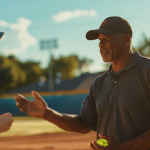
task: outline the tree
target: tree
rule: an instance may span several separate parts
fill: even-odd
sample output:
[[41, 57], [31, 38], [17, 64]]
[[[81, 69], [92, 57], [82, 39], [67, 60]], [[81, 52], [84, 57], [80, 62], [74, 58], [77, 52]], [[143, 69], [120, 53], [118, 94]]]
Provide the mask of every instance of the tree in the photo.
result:
[[12, 55], [11, 55], [7, 57], [1, 56], [0, 57], [0, 79], [1, 77], [0, 86], [0, 93], [3, 93], [15, 88], [17, 88], [26, 84], [27, 84], [38, 81], [41, 75], [43, 74], [44, 70], [40, 68], [40, 63], [38, 62], [29, 61], [22, 63], [24, 62], [21, 62]]
[[43, 69], [40, 68], [40, 63], [38, 62], [28, 61], [24, 63], [20, 62], [18, 62], [18, 67], [19, 65], [26, 74], [26, 80], [25, 84], [31, 83], [39, 80], [40, 77], [43, 73]]
[[146, 57], [149, 57], [150, 59], [150, 38], [149, 38], [143, 33], [139, 42], [138, 43], [137, 47], [132, 47], [133, 52], [138, 52], [142, 55]]
[[56, 76], [56, 74], [59, 70], [62, 74], [62, 79], [71, 79], [75, 77], [75, 71], [78, 67], [78, 64], [77, 57], [73, 55], [72, 55], [68, 57], [62, 56], [58, 59], [54, 59], [54, 57], [52, 61], [53, 63], [53, 72], [55, 78]]
[[9, 67], [5, 68], [0, 68], [0, 80], [1, 78], [0, 83], [0, 93], [4, 93], [5, 91], [10, 89], [10, 86], [9, 86], [13, 79], [13, 77], [10, 73], [11, 68]]
[[93, 62], [93, 61], [85, 57], [83, 59], [79, 59], [77, 56], [78, 63], [78, 67], [77, 71], [78, 69], [80, 73], [83, 73], [88, 70], [89, 65]]
[[[86, 66], [86, 67], [89, 66], [92, 61], [86, 58], [84, 58], [80, 59], [77, 55], [71, 55], [69, 56], [61, 56], [57, 59], [56, 60], [53, 56], [52, 59], [53, 73], [53, 77], [55, 80], [57, 72], [61, 72], [62, 76], [62, 79], [71, 79], [75, 77], [76, 75], [76, 71], [79, 70], [80, 70], [82, 74], [82, 68]], [[45, 71], [44, 75], [47, 77], [48, 73], [48, 68], [46, 68]]]
[[[3, 93], [8, 91], [30, 83], [38, 81], [40, 77], [44, 75], [47, 77], [48, 77], [48, 68], [42, 69], [40, 67], [40, 63], [38, 62], [30, 61], [22, 62], [17, 59], [12, 55], [8, 56], [9, 57], [0, 56], [0, 79], [1, 77], [0, 86], [0, 93]], [[71, 79], [75, 77], [75, 73], [77, 69], [82, 70], [82, 67], [87, 66], [92, 62], [92, 61], [86, 58], [80, 59], [79, 59], [77, 55], [72, 55], [68, 56], [61, 56], [57, 59], [56, 60], [53, 56], [52, 58], [53, 70], [53, 74], [54, 80], [59, 71], [62, 75], [62, 79]]]
[[16, 87], [20, 85], [25, 83], [26, 79], [26, 75], [24, 71], [18, 66], [16, 62], [17, 62], [17, 60], [13, 60], [13, 58], [9, 58], [8, 56], [8, 58], [3, 56], [0, 56], [0, 72], [1, 70], [0, 74], [1, 78], [3, 81], [1, 81], [0, 88], [0, 92], [3, 93], [3, 92]]
[[37, 81], [43, 73], [43, 69], [40, 68], [40, 62], [36, 62], [32, 61], [21, 62], [18, 60], [12, 55], [8, 56], [8, 58], [13, 62], [19, 67], [20, 67], [22, 71], [26, 74], [26, 79], [25, 84], [31, 83]]

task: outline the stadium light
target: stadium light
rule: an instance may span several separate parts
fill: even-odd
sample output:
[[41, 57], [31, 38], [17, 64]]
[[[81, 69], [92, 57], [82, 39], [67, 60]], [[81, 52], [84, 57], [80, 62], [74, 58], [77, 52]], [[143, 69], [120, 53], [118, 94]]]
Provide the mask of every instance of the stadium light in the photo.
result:
[[49, 91], [53, 91], [54, 90], [53, 79], [53, 71], [52, 66], [53, 68], [52, 55], [52, 50], [58, 48], [58, 40], [56, 39], [48, 39], [46, 40], [41, 40], [40, 43], [40, 49], [42, 50], [46, 49], [49, 50], [50, 54], [50, 60], [51, 60], [49, 64], [48, 75], [49, 90]]

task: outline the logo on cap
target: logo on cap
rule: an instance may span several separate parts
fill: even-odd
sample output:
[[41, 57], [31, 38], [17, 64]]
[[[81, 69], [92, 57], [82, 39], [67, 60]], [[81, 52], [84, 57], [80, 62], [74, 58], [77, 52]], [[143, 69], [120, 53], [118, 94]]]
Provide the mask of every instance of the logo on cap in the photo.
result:
[[101, 25], [101, 26], [105, 25], [106, 21], [107, 20], [104, 20]]

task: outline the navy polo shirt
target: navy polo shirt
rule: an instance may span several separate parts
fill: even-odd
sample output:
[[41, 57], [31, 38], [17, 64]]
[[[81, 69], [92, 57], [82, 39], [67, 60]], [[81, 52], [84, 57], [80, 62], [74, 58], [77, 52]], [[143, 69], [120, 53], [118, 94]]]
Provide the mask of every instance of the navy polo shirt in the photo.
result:
[[114, 77], [111, 72], [111, 65], [109, 70], [95, 79], [90, 88], [88, 93], [83, 102], [82, 109], [81, 107], [80, 115], [81, 119], [86, 126], [91, 129], [97, 132], [97, 139], [99, 133], [105, 135], [112, 137], [118, 141], [125, 141], [132, 140], [146, 131], [150, 129], [150, 59], [143, 57], [137, 52], [130, 56], [128, 61], [123, 70], [122, 70]]

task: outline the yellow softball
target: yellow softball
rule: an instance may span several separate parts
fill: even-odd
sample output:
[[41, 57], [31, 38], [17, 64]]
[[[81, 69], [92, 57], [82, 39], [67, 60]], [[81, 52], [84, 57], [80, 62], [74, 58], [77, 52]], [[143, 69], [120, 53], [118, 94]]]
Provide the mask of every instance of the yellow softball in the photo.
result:
[[104, 147], [108, 146], [108, 141], [105, 139], [99, 139], [98, 141], [97, 139], [97, 144], [98, 144]]

